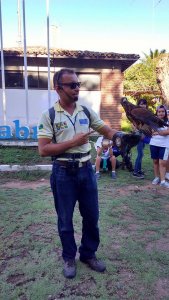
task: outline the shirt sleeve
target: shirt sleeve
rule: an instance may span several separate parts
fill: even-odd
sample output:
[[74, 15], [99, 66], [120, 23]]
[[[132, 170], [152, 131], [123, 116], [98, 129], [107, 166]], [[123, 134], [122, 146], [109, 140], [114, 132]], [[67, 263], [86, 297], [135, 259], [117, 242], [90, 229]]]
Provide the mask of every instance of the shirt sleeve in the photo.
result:
[[38, 138], [48, 138], [52, 139], [53, 135], [53, 130], [49, 116], [49, 113], [48, 112], [44, 112], [41, 117], [39, 121], [38, 128]]
[[103, 137], [99, 137], [96, 142], [95, 144], [95, 148], [97, 151], [97, 147], [100, 147], [101, 149], [102, 145], [102, 141]]
[[105, 125], [104, 121], [100, 119], [100, 118], [91, 108], [89, 109], [88, 107], [89, 113], [90, 111], [91, 126], [92, 129], [97, 131]]

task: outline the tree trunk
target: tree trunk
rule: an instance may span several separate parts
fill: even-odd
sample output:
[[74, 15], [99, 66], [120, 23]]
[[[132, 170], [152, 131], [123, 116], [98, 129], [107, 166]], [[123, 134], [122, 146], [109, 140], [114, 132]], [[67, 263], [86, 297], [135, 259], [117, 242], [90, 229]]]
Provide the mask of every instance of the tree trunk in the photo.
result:
[[160, 57], [156, 67], [156, 71], [157, 81], [158, 84], [162, 94], [162, 96], [166, 105], [169, 106], [169, 54], [165, 54]]

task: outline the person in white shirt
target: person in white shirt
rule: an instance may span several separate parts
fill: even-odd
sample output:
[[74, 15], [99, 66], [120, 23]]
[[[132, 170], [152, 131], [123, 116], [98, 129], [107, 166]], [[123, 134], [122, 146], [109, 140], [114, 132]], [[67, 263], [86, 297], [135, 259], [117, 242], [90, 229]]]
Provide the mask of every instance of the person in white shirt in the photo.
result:
[[[164, 187], [169, 188], [169, 184], [166, 180], [165, 182], [167, 164], [169, 155], [169, 127], [165, 126], [167, 127], [159, 128], [158, 127], [158, 131], [154, 132], [152, 137], [150, 141], [150, 147], [151, 157], [153, 160], [154, 173], [155, 177], [153, 181], [152, 180], [152, 184], [156, 185], [160, 183], [161, 184], [159, 185]], [[157, 107], [156, 114], [160, 119], [163, 119], [166, 123], [167, 121], [167, 113], [166, 109], [164, 105], [161, 105]]]
[[166, 170], [166, 174], [165, 179], [167, 179], [169, 182], [169, 156], [168, 158]]
[[[168, 158], [166, 170], [166, 175], [165, 177], [168, 181], [169, 179], [169, 156]], [[167, 114], [168, 122], [169, 124], [169, 109], [167, 109]]]
[[100, 168], [103, 168], [103, 170], [112, 170], [111, 174], [111, 178], [114, 179], [116, 179], [116, 174], [115, 170], [116, 166], [116, 158], [113, 154], [112, 145], [112, 141], [111, 141], [103, 136], [102, 136], [98, 138], [95, 144], [95, 148], [97, 152], [96, 160], [95, 164], [96, 170], [96, 174], [95, 172], [96, 179], [99, 179], [100, 177]]

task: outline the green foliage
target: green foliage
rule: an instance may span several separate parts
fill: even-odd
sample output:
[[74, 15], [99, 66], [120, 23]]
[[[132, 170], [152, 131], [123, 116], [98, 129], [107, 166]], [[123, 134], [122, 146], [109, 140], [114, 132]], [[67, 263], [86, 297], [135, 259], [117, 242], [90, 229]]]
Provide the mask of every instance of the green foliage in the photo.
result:
[[165, 54], [166, 52], [166, 50], [164, 49], [160, 50], [156, 49], [154, 51], [151, 49], [150, 48], [150, 52], [151, 53], [147, 54], [144, 53], [146, 59], [149, 58], [153, 59], [158, 57], [162, 54]]
[[163, 54], [167, 51], [164, 49], [160, 51], [157, 49], [153, 52], [150, 48], [150, 53], [148, 54], [143, 53], [145, 57], [143, 59], [142, 58], [140, 63], [137, 63], [132, 66], [127, 70], [125, 72], [124, 90], [127, 91], [145, 91], [152, 92], [153, 98], [157, 95], [155, 94], [160, 92], [160, 91], [156, 78], [156, 66], [158, 61]]
[[[128, 120], [124, 111], [124, 108], [123, 110], [121, 120], [121, 130], [125, 132], [129, 132], [133, 130], [133, 127], [130, 121]], [[133, 97], [129, 96], [127, 97], [130, 102], [134, 104], [136, 104], [136, 101]]]
[[147, 60], [140, 63], [138, 63], [130, 67], [125, 73], [124, 90], [139, 91], [137, 90], [146, 91], [159, 91], [159, 87], [156, 81], [156, 71], [155, 73], [156, 65], [157, 61], [154, 59], [147, 58]]
[[125, 115], [123, 118], [122, 116], [121, 123], [121, 130], [125, 132], [129, 132], [132, 131], [132, 126], [128, 119], [127, 119]]

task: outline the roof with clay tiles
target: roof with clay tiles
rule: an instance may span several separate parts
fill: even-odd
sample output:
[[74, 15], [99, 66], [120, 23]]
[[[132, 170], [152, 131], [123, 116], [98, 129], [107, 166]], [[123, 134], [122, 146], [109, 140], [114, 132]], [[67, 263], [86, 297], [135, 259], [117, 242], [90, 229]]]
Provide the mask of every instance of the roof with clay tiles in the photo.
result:
[[[112, 52], [100, 52], [84, 50], [85, 51], [79, 50], [68, 50], [64, 49], [50, 48], [50, 57], [53, 61], [51, 59], [51, 67], [55, 60], [58, 66], [65, 67], [72, 67], [72, 65], [76, 68], [80, 67], [87, 68], [113, 69], [118, 68], [123, 72], [124, 71], [133, 64], [140, 58], [138, 54], [124, 54]], [[35, 58], [44, 59], [48, 56], [47, 47], [27, 47], [27, 57], [30, 64], [30, 60]], [[24, 55], [24, 48], [5, 48], [4, 51], [4, 57], [8, 58], [8, 64], [9, 60], [18, 59], [23, 59]]]
[[[52, 48], [50, 50], [50, 55], [53, 55], [57, 57], [68, 57], [83, 58], [102, 59], [115, 59], [113, 60], [120, 59], [124, 59], [128, 60], [132, 59], [135, 60], [139, 59], [139, 55], [135, 54], [121, 54], [113, 52], [100, 52], [84, 50], [85, 51], [79, 50], [69, 50]], [[47, 48], [43, 47], [27, 47], [27, 55], [33, 55], [37, 56], [40, 55], [47, 55]], [[8, 48], [4, 49], [4, 55], [21, 55], [21, 57], [24, 53], [24, 49], [22, 48]]]

